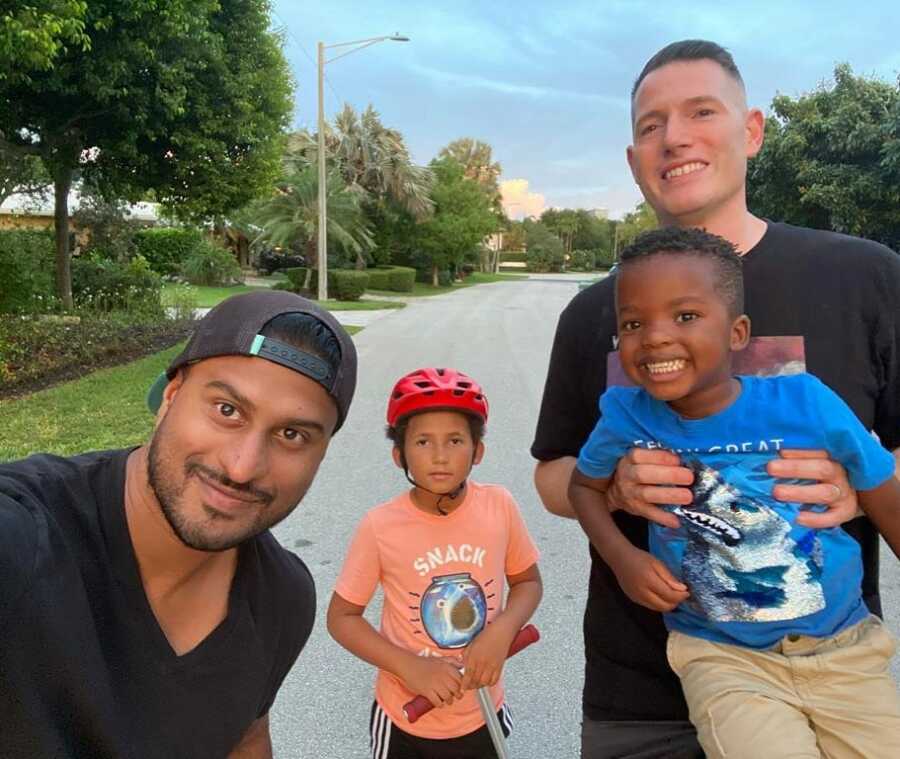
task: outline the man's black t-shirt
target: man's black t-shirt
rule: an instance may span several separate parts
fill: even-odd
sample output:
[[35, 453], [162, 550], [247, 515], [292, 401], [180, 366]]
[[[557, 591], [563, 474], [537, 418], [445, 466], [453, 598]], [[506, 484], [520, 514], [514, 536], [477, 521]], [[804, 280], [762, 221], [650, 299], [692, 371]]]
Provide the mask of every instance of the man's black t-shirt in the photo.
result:
[[[883, 246], [860, 239], [770, 222], [764, 237], [744, 258], [745, 299], [753, 336], [793, 336], [801, 338], [806, 368], [841, 396], [869, 430], [873, 428], [887, 449], [900, 447], [900, 257]], [[667, 665], [665, 654], [666, 631], [660, 615], [630, 601], [621, 590], [612, 572], [591, 547], [592, 564], [584, 623], [586, 665], [583, 707], [586, 718], [601, 720], [687, 720], [687, 711], [678, 681]], [[607, 355], [615, 349], [614, 275], [579, 293], [560, 315], [532, 455], [541, 461], [577, 455], [599, 417], [598, 399], [607, 386]], [[864, 570], [863, 593], [869, 608], [879, 614], [877, 535], [868, 520], [858, 518], [844, 527], [862, 543]], [[647, 547], [647, 522], [617, 511], [615, 522], [635, 545]]]
[[266, 532], [241, 545], [226, 618], [205, 640], [185, 655], [176, 655], [158, 624], [144, 591], [124, 514], [126, 450], [64, 458], [41, 455], [0, 467], [0, 755], [6, 758], [61, 757], [121, 758], [226, 757], [253, 721], [267, 713], [282, 682], [310, 634], [315, 614], [315, 588], [307, 567]]

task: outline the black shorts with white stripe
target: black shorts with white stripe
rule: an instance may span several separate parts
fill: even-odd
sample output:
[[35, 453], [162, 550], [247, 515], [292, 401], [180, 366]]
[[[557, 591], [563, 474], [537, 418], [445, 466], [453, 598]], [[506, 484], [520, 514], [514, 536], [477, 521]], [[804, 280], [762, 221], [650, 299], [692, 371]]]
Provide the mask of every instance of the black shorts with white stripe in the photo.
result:
[[[372, 759], [495, 759], [497, 755], [487, 727], [483, 726], [474, 732], [456, 738], [442, 739], [431, 739], [415, 736], [405, 732], [392, 722], [380, 706], [375, 701], [372, 706], [370, 722], [370, 746]], [[505, 737], [509, 736], [513, 725], [511, 711], [504, 702], [497, 714]]]

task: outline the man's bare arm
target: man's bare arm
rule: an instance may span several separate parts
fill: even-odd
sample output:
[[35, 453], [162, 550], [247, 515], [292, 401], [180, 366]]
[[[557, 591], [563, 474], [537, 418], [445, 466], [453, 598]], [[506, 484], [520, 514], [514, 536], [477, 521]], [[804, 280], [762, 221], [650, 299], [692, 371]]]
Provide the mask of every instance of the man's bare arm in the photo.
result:
[[245, 733], [240, 742], [229, 754], [228, 759], [272, 759], [273, 754], [270, 735], [268, 713], [253, 722]]
[[576, 464], [576, 457], [566, 456], [554, 460], [538, 462], [535, 469], [534, 480], [537, 491], [546, 510], [554, 515], [571, 519], [577, 518], [568, 496], [569, 483]]

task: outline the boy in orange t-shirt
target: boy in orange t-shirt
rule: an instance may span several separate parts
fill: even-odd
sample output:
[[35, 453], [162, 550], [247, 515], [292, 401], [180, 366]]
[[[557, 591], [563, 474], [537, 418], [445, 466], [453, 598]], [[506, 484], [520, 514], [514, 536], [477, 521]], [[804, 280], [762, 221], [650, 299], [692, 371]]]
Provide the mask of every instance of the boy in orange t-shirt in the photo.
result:
[[[466, 482], [473, 465], [481, 461], [484, 451], [483, 434], [489, 407], [481, 388], [469, 377], [452, 369], [425, 368], [401, 377], [392, 391], [387, 410], [388, 436], [394, 443], [393, 458], [413, 485], [412, 489], [369, 511], [358, 526], [332, 597], [327, 616], [329, 632], [342, 646], [379, 669], [370, 723], [372, 759], [482, 759], [496, 755], [473, 689], [488, 686], [506, 735], [512, 726], [501, 683], [502, 666], [513, 638], [534, 612], [541, 598], [542, 586], [537, 564], [538, 554], [510, 492], [499, 486]], [[402, 707], [419, 693], [438, 707], [410, 725], [404, 718]], [[384, 600], [380, 630], [376, 631], [362, 615], [379, 582], [383, 586]], [[504, 577], [510, 588], [504, 605]]]

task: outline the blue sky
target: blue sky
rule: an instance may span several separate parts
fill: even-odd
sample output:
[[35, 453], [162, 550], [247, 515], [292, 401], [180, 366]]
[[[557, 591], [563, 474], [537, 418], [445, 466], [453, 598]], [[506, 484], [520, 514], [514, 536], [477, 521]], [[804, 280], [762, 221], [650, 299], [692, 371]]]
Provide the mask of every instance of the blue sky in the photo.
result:
[[750, 103], [766, 110], [777, 92], [798, 96], [830, 78], [835, 63], [849, 61], [855, 72], [895, 81], [900, 70], [900, 46], [897, 41], [900, 6], [895, 0], [860, 2], [751, 2], [740, 0], [730, 3], [683, 0], [679, 3], [608, 0], [589, 2], [512, 2], [345, 0], [273, 0], [273, 23], [286, 29], [285, 50], [297, 82], [294, 125], [316, 128], [316, 42], [331, 44], [398, 32], [412, 39], [407, 43], [384, 42], [327, 65], [326, 116], [330, 117], [347, 101], [359, 110], [372, 102], [386, 124], [402, 131], [415, 161], [426, 165], [449, 141], [466, 136], [487, 140], [501, 166], [509, 215], [540, 212], [540, 206], [606, 208], [615, 217], [632, 208], [640, 197], [627, 168], [623, 152], [629, 141], [628, 94], [633, 80], [649, 56], [671, 41], [692, 37], [712, 39], [730, 49], [746, 81]]

